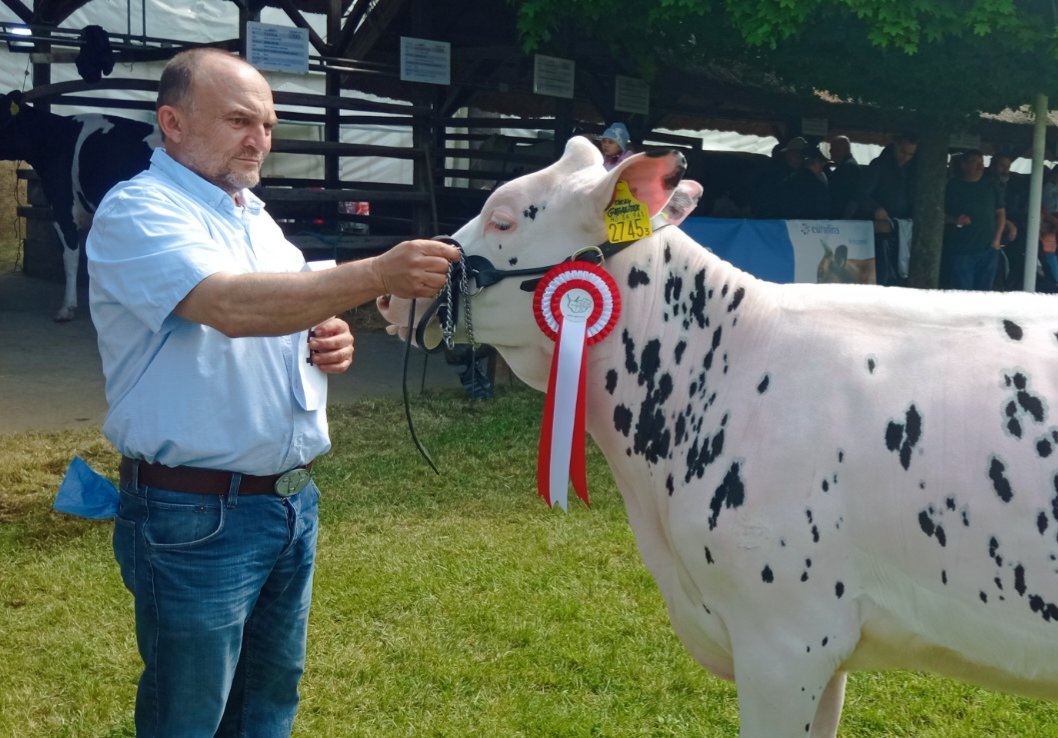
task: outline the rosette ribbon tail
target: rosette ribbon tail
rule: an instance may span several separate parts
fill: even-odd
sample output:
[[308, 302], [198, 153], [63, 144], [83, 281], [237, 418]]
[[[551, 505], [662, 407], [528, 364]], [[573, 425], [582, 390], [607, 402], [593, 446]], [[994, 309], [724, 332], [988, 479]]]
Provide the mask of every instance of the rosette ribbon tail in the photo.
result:
[[557, 505], [568, 512], [568, 490], [571, 474], [579, 496], [586, 501], [587, 495], [583, 433], [586, 327], [582, 320], [561, 320], [556, 350], [553, 357], [542, 426], [537, 474], [539, 494], [552, 506]]

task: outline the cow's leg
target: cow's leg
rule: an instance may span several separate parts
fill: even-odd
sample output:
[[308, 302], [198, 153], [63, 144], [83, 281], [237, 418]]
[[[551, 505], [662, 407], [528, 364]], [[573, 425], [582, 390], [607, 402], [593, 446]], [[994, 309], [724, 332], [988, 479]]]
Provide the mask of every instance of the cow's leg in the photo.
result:
[[57, 230], [63, 249], [63, 261], [65, 282], [63, 304], [54, 318], [56, 322], [65, 322], [74, 319], [77, 306], [77, 288], [80, 250], [78, 235], [76, 231], [71, 234], [65, 233], [56, 225]]
[[740, 713], [740, 738], [835, 738], [840, 711], [832, 703], [842, 694], [844, 681], [836, 670], [837, 664], [832, 653], [820, 653], [817, 642], [815, 652], [807, 645], [800, 645], [801, 639], [789, 631], [781, 633], [773, 632], [771, 637], [762, 636], [764, 630], [744, 632], [734, 640], [735, 671]]
[[846, 672], [838, 672], [832, 677], [820, 699], [811, 731], [810, 738], [832, 738], [837, 735], [837, 731], [842, 711], [847, 677]]

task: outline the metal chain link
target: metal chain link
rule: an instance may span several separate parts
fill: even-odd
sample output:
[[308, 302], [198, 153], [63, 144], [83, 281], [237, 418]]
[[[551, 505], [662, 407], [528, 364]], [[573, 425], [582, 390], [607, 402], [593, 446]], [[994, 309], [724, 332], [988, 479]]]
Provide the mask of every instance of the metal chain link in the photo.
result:
[[[445, 311], [443, 317], [440, 321], [443, 341], [447, 348], [453, 349], [455, 345], [455, 328], [456, 318], [454, 312], [455, 308], [454, 304], [453, 273], [454, 265], [449, 264], [448, 271], [448, 277], [444, 286], [441, 290], [441, 297], [444, 301]], [[464, 253], [460, 253], [460, 277], [458, 289], [464, 304], [464, 319], [469, 343], [472, 348], [476, 348], [477, 344], [474, 338], [471, 310], [471, 294], [469, 280], [469, 271]]]

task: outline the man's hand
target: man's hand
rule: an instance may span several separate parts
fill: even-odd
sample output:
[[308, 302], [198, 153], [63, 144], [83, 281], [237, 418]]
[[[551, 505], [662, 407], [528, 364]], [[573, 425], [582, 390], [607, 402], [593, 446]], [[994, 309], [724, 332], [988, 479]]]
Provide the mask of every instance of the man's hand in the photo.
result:
[[437, 294], [446, 283], [449, 264], [459, 261], [459, 250], [453, 246], [437, 241], [419, 239], [400, 243], [383, 254], [374, 258], [373, 266], [385, 293], [408, 299], [431, 297]]
[[335, 374], [345, 372], [351, 365], [354, 353], [354, 338], [347, 323], [342, 319], [334, 317], [320, 323], [311, 331], [308, 344], [312, 363], [324, 373]]

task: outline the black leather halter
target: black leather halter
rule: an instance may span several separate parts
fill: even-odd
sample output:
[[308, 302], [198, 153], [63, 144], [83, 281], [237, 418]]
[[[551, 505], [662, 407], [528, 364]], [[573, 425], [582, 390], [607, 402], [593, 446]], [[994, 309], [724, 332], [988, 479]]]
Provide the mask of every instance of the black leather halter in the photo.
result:
[[[443, 342], [429, 348], [425, 342], [425, 332], [432, 319], [436, 318], [442, 324], [447, 323], [454, 326], [456, 315], [449, 315], [446, 303], [450, 302], [452, 312], [456, 313], [460, 299], [468, 299], [482, 290], [509, 278], [530, 277], [519, 284], [522, 291], [531, 292], [535, 290], [541, 276], [560, 264], [572, 261], [582, 261], [598, 265], [637, 241], [626, 241], [617, 243], [606, 242], [578, 250], [565, 259], [555, 264], [517, 269], [497, 269], [485, 256], [475, 255], [465, 256], [450, 269], [448, 282], [441, 295], [434, 299], [424, 312], [417, 324], [415, 320], [416, 301], [412, 301], [408, 330], [421, 350], [431, 354], [440, 350]], [[463, 254], [463, 247], [454, 238], [440, 235], [434, 239], [454, 246]], [[476, 287], [475, 291], [466, 293], [455, 288], [457, 284], [468, 283], [472, 280]], [[466, 270], [466, 279], [463, 278], [462, 270]]]
[[[529, 292], [534, 291], [542, 275], [559, 264], [506, 270], [496, 268], [487, 258], [477, 255], [465, 256], [462, 245], [449, 236], [438, 236], [433, 239], [456, 247], [461, 253], [460, 261], [450, 267], [446, 285], [426, 309], [421, 319], [416, 323], [417, 300], [411, 300], [403, 358], [402, 387], [406, 418], [413, 442], [423, 457], [436, 474], [441, 474], [431, 456], [417, 436], [412, 418], [407, 384], [411, 339], [426, 353], [435, 353], [452, 340], [451, 334], [432, 348], [425, 344], [425, 330], [435, 316], [440, 324], [450, 326], [453, 334], [460, 299], [470, 300], [471, 296], [508, 278], [531, 277], [521, 282], [520, 289]], [[575, 252], [559, 263], [582, 261], [597, 265], [637, 241], [627, 241], [618, 243], [606, 243], [587, 247]], [[468, 285], [471, 279], [476, 285], [474, 292], [464, 291], [460, 285]], [[473, 346], [472, 329], [468, 324], [467, 328]]]

